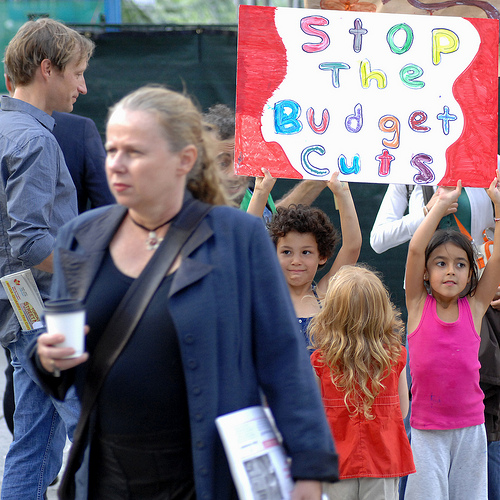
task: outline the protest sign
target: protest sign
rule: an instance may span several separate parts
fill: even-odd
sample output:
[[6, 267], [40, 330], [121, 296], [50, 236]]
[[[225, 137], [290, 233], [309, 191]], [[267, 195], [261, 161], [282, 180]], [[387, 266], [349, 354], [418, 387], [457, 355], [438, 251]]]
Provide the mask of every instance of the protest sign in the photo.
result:
[[417, 0], [304, 0], [304, 6], [311, 9], [346, 10], [372, 12], [396, 13], [441, 16], [450, 16], [500, 19], [500, 0], [439, 0], [431, 2], [424, 2]]
[[487, 187], [496, 170], [498, 98], [498, 20], [319, 10], [241, 6], [239, 21], [235, 169], [238, 174], [260, 176], [262, 167], [268, 168], [274, 177], [318, 179], [328, 180], [334, 171], [340, 170], [342, 180], [354, 182], [455, 185], [460, 178], [464, 186]]

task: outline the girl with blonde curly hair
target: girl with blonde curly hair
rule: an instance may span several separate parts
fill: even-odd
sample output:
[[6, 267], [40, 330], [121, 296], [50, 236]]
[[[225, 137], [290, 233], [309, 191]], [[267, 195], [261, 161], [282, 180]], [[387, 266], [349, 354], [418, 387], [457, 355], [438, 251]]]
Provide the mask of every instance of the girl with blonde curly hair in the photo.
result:
[[318, 379], [327, 417], [339, 454], [340, 483], [325, 485], [329, 499], [378, 499], [397, 499], [399, 477], [415, 472], [411, 449], [405, 430], [403, 420], [408, 411], [409, 400], [406, 379], [406, 350], [401, 344], [403, 325], [384, 285], [376, 273], [363, 266], [343, 266], [330, 281], [321, 311], [312, 319], [309, 330], [312, 346], [316, 348], [310, 359]]

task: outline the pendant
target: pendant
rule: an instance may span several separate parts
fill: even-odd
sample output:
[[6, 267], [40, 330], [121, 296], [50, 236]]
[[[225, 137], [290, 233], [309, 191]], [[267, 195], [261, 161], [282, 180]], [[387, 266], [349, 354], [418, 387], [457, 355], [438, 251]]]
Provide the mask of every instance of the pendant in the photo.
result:
[[163, 240], [163, 238], [158, 237], [155, 231], [149, 231], [149, 236], [146, 241], [148, 251], [149, 250], [156, 250], [160, 245]]

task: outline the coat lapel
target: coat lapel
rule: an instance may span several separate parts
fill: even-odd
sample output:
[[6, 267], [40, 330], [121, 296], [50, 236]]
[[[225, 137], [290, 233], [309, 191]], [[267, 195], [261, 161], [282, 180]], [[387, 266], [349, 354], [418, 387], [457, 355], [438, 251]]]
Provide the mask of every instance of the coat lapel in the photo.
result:
[[94, 218], [90, 219], [82, 224], [76, 229], [73, 241], [69, 248], [59, 248], [58, 253], [64, 275], [67, 293], [73, 298], [85, 299], [89, 288], [98, 270], [109, 243], [126, 213], [126, 208], [119, 205], [114, 205]]
[[185, 244], [181, 252], [182, 262], [174, 277], [170, 291], [169, 296], [171, 296], [180, 290], [194, 283], [204, 277], [213, 269], [212, 265], [204, 263], [189, 257], [192, 253], [213, 235], [213, 231], [205, 219], [200, 224], [193, 234]]
[[[74, 236], [74, 242], [67, 248], [59, 248], [59, 257], [64, 274], [67, 293], [73, 298], [85, 299], [111, 240], [126, 213], [126, 208], [119, 205], [114, 205], [96, 217], [81, 224], [76, 230]], [[181, 251], [182, 263], [175, 275], [169, 296], [205, 277], [213, 268], [213, 266], [188, 257], [214, 234], [205, 218], [186, 243]]]

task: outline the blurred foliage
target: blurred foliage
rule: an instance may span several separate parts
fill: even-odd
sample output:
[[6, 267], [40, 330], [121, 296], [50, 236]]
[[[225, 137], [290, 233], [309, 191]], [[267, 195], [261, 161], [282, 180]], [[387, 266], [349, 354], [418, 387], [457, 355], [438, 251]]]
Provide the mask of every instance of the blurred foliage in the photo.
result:
[[135, 0], [122, 0], [122, 23], [155, 24], [236, 24], [237, 20], [237, 9], [233, 0]]
[[[237, 24], [237, 15], [238, 9], [235, 0], [122, 0], [122, 22], [137, 24]], [[270, 0], [268, 4], [277, 7], [288, 7], [298, 3], [291, 0]], [[265, 5], [263, 0], [256, 2], [260, 5]], [[244, 1], [243, 4], [252, 4], [252, 1]], [[300, 6], [304, 3], [299, 1]]]

